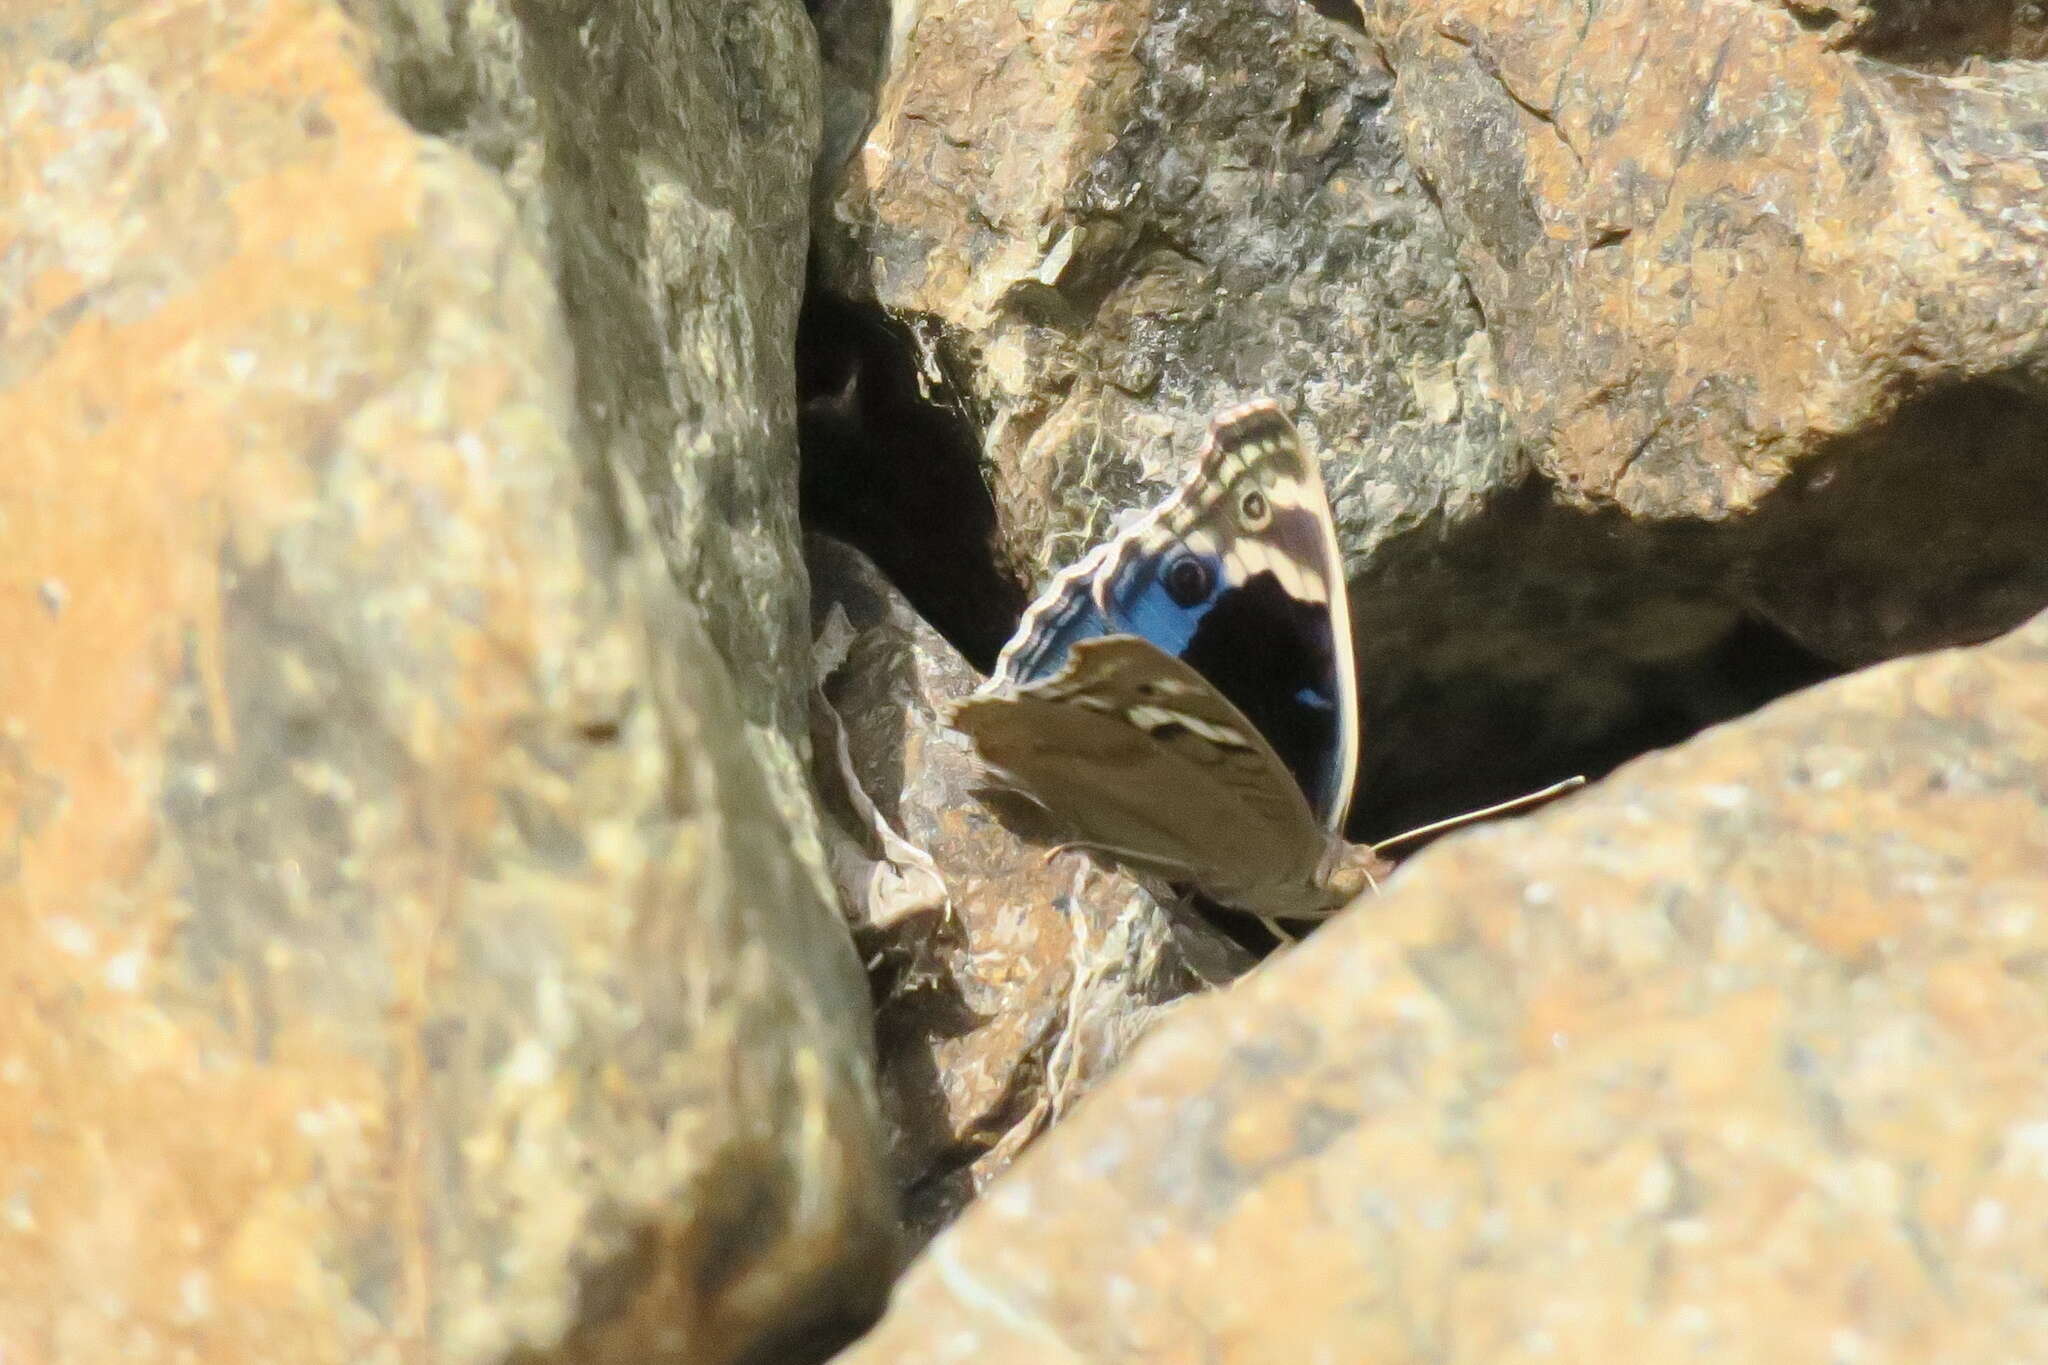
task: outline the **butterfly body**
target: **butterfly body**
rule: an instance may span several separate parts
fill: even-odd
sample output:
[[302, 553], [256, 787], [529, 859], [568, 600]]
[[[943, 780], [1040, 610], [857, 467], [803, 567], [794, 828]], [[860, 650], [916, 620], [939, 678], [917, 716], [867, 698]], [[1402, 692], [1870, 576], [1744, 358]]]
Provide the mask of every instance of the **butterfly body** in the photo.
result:
[[1266, 916], [1310, 917], [1327, 912], [1362, 887], [1373, 862], [1340, 839], [1359, 747], [1355, 683], [1341, 560], [1321, 476], [1286, 416], [1262, 400], [1218, 415], [1192, 475], [1174, 494], [1059, 575], [1027, 612], [984, 687], [954, 717], [998, 778], [1061, 818], [1084, 843], [1142, 870], [1195, 885], [1220, 903]]

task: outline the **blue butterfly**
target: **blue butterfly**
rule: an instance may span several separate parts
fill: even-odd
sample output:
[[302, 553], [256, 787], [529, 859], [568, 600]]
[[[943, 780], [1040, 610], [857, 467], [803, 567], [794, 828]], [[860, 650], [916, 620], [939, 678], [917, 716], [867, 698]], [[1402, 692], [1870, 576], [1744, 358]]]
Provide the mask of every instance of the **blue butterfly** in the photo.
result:
[[953, 716], [999, 781], [1044, 808], [1088, 846], [1142, 871], [1194, 885], [1219, 903], [1265, 917], [1310, 918], [1328, 914], [1358, 892], [1384, 864], [1341, 838], [1358, 757], [1359, 723], [1347, 597], [1333, 521], [1318, 469], [1278, 405], [1261, 399], [1217, 416], [1191, 475], [1171, 496], [1057, 576], [1027, 612], [989, 679]]

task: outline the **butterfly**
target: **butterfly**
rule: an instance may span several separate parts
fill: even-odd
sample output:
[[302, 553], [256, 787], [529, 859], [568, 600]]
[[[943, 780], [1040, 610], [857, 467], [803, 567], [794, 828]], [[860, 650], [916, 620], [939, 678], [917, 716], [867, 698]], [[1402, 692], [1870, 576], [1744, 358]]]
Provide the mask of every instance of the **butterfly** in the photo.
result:
[[988, 680], [952, 714], [998, 782], [1053, 815], [1082, 845], [1139, 870], [1193, 886], [1220, 904], [1269, 919], [1323, 917], [1361, 891], [1386, 864], [1340, 837], [1351, 798], [1360, 734], [1347, 596], [1334, 525], [1319, 471], [1287, 416], [1268, 399], [1221, 412], [1213, 421], [1193, 472], [1173, 494], [1056, 576], [1025, 614]]

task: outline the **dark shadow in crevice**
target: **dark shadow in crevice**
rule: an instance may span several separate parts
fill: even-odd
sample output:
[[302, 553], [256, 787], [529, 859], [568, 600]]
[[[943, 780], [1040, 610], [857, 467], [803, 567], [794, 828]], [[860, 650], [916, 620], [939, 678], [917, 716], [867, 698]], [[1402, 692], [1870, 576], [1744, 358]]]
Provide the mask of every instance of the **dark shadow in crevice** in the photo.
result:
[[979, 434], [943, 383], [934, 385], [919, 366], [917, 340], [879, 308], [833, 296], [814, 284], [806, 295], [797, 331], [801, 515], [806, 526], [844, 540], [864, 552], [923, 616], [978, 669], [987, 673], [1022, 613], [1023, 589], [1000, 567], [995, 551], [996, 509], [981, 472]]
[[1790, 8], [1803, 27], [1826, 34], [1830, 46], [1856, 51], [1891, 63], [1935, 73], [1953, 72], [1972, 59], [1995, 61], [2039, 59], [2048, 55], [2048, 15], [2035, 8], [2031, 15], [2018, 0], [1877, 0], [1846, 20], [1826, 6], [1795, 4]]
[[693, 1223], [647, 1223], [626, 1231], [620, 1251], [587, 1267], [578, 1278], [576, 1316], [554, 1349], [518, 1348], [504, 1358], [504, 1365], [552, 1365], [564, 1361], [590, 1362], [633, 1361], [641, 1365], [678, 1365], [707, 1358], [730, 1359], [741, 1365], [822, 1365], [874, 1326], [884, 1306], [865, 1279], [849, 1269], [828, 1270], [803, 1284], [791, 1284], [771, 1323], [757, 1316], [707, 1323], [700, 1310], [707, 1298], [706, 1280], [718, 1276], [721, 1247], [706, 1242], [723, 1235], [735, 1249], [753, 1244], [765, 1222], [786, 1218], [788, 1212], [763, 1199], [763, 1174], [738, 1161], [723, 1184], [704, 1183], [708, 1204], [722, 1201], [731, 1207], [709, 1209]]
[[[1352, 837], [1372, 841], [1532, 792], [1574, 775], [1594, 781], [1644, 753], [1678, 744], [1709, 726], [1746, 714], [1786, 694], [1837, 676], [1841, 670], [1800, 647], [1792, 638], [1758, 618], [1731, 612], [1721, 633], [1694, 652], [1651, 662], [1609, 652], [1593, 637], [1584, 638], [1582, 669], [1550, 676], [1514, 677], [1483, 669], [1431, 676], [1419, 673], [1363, 701], [1369, 737], [1361, 788], [1353, 809]], [[1394, 856], [1409, 857], [1424, 844], [1404, 843]], [[1549, 643], [1570, 649], [1568, 632], [1558, 631]]]
[[1805, 460], [1766, 497], [1733, 536], [1740, 559], [1729, 580], [1748, 606], [1842, 666], [1859, 666], [1934, 648], [1982, 642], [2012, 628], [2048, 605], [2048, 394], [2039, 378], [2006, 373], [1943, 383], [1906, 396], [1883, 423], [1844, 437]]
[[1595, 780], [1622, 763], [1845, 671], [1914, 652], [1990, 639], [2048, 606], [2048, 399], [2021, 374], [1949, 382], [1906, 398], [1887, 418], [1808, 457], [1748, 514], [1717, 524], [1640, 522], [1615, 511], [1562, 506], [1537, 479], [1456, 523], [1434, 519], [1383, 546], [1351, 588], [1365, 732], [1351, 837], [1371, 840], [1537, 789], [1576, 773]]
[[1319, 14], [1361, 34], [1366, 32], [1363, 16], [1356, 0], [1306, 0], [1307, 4]]
[[1453, 525], [1430, 521], [1386, 545], [1351, 588], [1365, 737], [1349, 835], [1366, 842], [1521, 795], [1574, 775], [1597, 779], [1632, 757], [1667, 745], [1842, 671], [1745, 607], [1717, 583], [1725, 553], [1712, 531], [1697, 527], [1644, 528], [1613, 512], [1589, 512], [1559, 505], [1534, 479]]

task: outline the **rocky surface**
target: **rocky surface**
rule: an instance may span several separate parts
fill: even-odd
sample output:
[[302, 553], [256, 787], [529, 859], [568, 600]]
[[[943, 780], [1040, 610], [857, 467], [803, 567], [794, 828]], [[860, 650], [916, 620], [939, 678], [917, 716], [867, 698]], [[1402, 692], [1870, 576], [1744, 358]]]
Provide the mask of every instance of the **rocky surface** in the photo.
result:
[[[1378, 4], [1368, 22], [1395, 66], [1406, 147], [1437, 195], [1493, 340], [1508, 403], [1542, 473], [1571, 501], [1618, 508], [1635, 520], [1740, 524], [1728, 545], [1740, 593], [1812, 650], [1846, 664], [1996, 632], [2048, 600], [2048, 573], [2033, 550], [2048, 531], [2048, 328], [2048, 71], [2030, 63], [2002, 62], [1950, 79], [1833, 53], [1792, 11], [1720, 0], [1645, 0], [1588, 14], [1561, 0], [1494, 0], [1494, 4]], [[1810, 571], [1816, 532], [1833, 542], [1822, 583]], [[1902, 565], [1895, 549], [1907, 537], [1917, 552]]]
[[[1588, 9], [1572, 0], [1172, 4], [1087, 0], [1029, 24], [1004, 0], [898, 7], [884, 26], [865, 0], [821, 4], [834, 108], [874, 111], [867, 137], [831, 136], [817, 222], [825, 285], [908, 328], [900, 366], [949, 391], [978, 424], [999, 507], [999, 553], [1035, 582], [1178, 478], [1211, 411], [1260, 390], [1287, 400], [1322, 459], [1347, 548], [1369, 720], [1357, 834], [1374, 836], [1669, 742], [1835, 670], [2006, 630], [2048, 602], [2048, 461], [2047, 89], [2037, 63], [2038, 5], [1640, 0]], [[973, 609], [913, 590], [913, 598], [965, 645], [988, 627]], [[961, 457], [897, 437], [901, 483]], [[889, 535], [939, 545], [949, 526], [909, 505]]]
[[[578, 358], [579, 398], [594, 441], [643, 477], [677, 578], [703, 607], [721, 651], [747, 685], [740, 695], [748, 720], [790, 740], [805, 731], [806, 634], [796, 507], [796, 415], [790, 356], [806, 258], [806, 195], [819, 126], [815, 37], [796, 0], [668, 6], [520, 7], [546, 150], [545, 194], [562, 293]], [[775, 775], [800, 785], [801, 764]]]
[[1591, 791], [1524, 821], [1452, 837], [1407, 865], [1384, 895], [1174, 1019], [912, 1266], [879, 1329], [842, 1358], [848, 1365], [1066, 1360], [1357, 1361], [1919, 1359], [1996, 1362], [2048, 1353], [2042, 1227], [2048, 1184], [2038, 1152], [2048, 1078], [2042, 970], [2048, 925], [2048, 616], [1995, 644], [1888, 664], [1805, 693], [1621, 770]]
[[[1394, 76], [1353, 32], [1295, 4], [1152, 5], [1131, 0], [1090, 0], [1037, 23], [1003, 0], [905, 7], [892, 30], [872, 130], [839, 168], [818, 227], [826, 284], [917, 322], [937, 368], [953, 367], [981, 424], [1010, 557], [1036, 578], [1072, 559], [1119, 511], [1178, 479], [1212, 412], [1250, 393], [1275, 390], [1298, 402], [1351, 526], [1365, 543], [1512, 481], [1522, 469], [1491, 393], [1492, 358], [1439, 215], [1407, 163], [1389, 106]], [[867, 49], [849, 40], [828, 50], [842, 85], [864, 70]]]
[[[794, 4], [694, 6], [675, 28], [650, 12], [603, 14], [568, 40], [541, 11], [504, 30], [487, 10], [382, 14], [376, 31], [315, 0], [170, 1], [152, 6], [40, 6], [0, 24], [0, 410], [11, 452], [0, 490], [0, 891], [8, 976], [0, 1012], [0, 1355], [11, 1361], [724, 1361], [816, 1358], [873, 1312], [894, 1265], [896, 1222], [871, 1083], [867, 996], [800, 807], [802, 599], [795, 559], [791, 347], [814, 100], [802, 14]], [[450, 141], [418, 131], [437, 109]]]
[[[1617, 763], [1847, 669], [2012, 628], [2048, 601], [2048, 20], [2038, 0], [1065, 0], [735, 0], [578, 8], [544, 0], [30, 0], [0, 30], [0, 820], [0, 1361], [816, 1362], [877, 1315], [906, 1249], [939, 1231], [858, 1360], [2032, 1359], [2047, 1354], [2040, 918], [2048, 899], [2048, 617], [1984, 646], [1879, 664], [1631, 764], [1564, 806], [1432, 847], [1370, 901], [1258, 969], [1230, 935], [1069, 852], [1051, 859], [992, 819], [942, 711], [993, 657], [1032, 584], [1179, 479], [1213, 410], [1262, 390], [1290, 403], [1325, 467], [1349, 557], [1367, 723], [1360, 836]], [[959, 655], [854, 557], [820, 546], [809, 621], [798, 512], [866, 546]]]
[[531, 231], [546, 243], [576, 358], [577, 398], [588, 447], [632, 469], [646, 490], [666, 555], [740, 678], [743, 711], [790, 817], [803, 823], [804, 631], [795, 499], [795, 408], [789, 354], [807, 247], [805, 197], [821, 125], [815, 35], [796, 0], [650, 7], [442, 1], [364, 7], [375, 29], [372, 68], [392, 106], [420, 131], [452, 142], [495, 171]]
[[[1078, 852], [1052, 856], [999, 825], [975, 794], [983, 782], [967, 741], [944, 725], [945, 708], [967, 696], [979, 679], [863, 558], [845, 546], [816, 537], [808, 553], [830, 716], [816, 746], [822, 764], [844, 734], [848, 778], [884, 801], [879, 816], [904, 844], [891, 847], [858, 812], [828, 801], [838, 820], [840, 882], [876, 996], [880, 1086], [909, 1230], [921, 1240], [944, 1226], [1036, 1137], [1106, 1076], [1133, 1044], [1189, 992], [1225, 983], [1252, 965], [1250, 954], [1207, 921]], [[827, 791], [841, 785], [836, 771], [820, 777]]]

